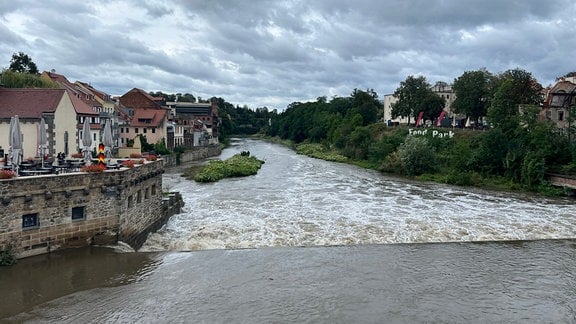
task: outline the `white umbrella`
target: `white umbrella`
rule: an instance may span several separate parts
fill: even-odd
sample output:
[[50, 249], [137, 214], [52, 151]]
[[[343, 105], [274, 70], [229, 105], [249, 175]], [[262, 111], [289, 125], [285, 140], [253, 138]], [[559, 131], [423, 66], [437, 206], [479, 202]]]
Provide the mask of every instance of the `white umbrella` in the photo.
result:
[[22, 149], [22, 135], [20, 130], [19, 119], [17, 114], [13, 120], [12, 129], [10, 133], [10, 139], [12, 151], [12, 157], [11, 161], [13, 170], [18, 172], [19, 165], [21, 161]]
[[38, 131], [38, 149], [41, 160], [41, 166], [44, 167], [44, 156], [45, 156], [48, 145], [47, 135], [46, 130], [45, 122], [44, 118], [41, 118]]
[[111, 150], [114, 144], [112, 133], [111, 129], [110, 120], [106, 120], [104, 129], [103, 134], [102, 143], [103, 143], [105, 147], [104, 149], [104, 153], [107, 159], [111, 159]]
[[90, 148], [92, 144], [92, 139], [90, 129], [90, 125], [88, 121], [88, 118], [85, 118], [83, 126], [82, 142], [83, 146], [83, 158], [86, 165], [89, 165], [91, 160], [91, 150]]
[[14, 126], [14, 117], [11, 117], [9, 131], [9, 144], [8, 155], [8, 159], [7, 164], [12, 165], [12, 159], [13, 155], [12, 146], [12, 134]]

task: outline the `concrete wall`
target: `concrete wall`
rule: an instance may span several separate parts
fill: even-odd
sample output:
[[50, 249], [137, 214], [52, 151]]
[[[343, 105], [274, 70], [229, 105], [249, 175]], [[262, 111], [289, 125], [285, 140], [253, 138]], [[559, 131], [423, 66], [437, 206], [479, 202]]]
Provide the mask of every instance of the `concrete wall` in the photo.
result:
[[[100, 173], [75, 173], [29, 177], [19, 177], [14, 179], [0, 180], [0, 251], [11, 245], [18, 258], [45, 253], [62, 248], [95, 244], [109, 244], [120, 240], [139, 248], [143, 242], [142, 238], [153, 228], [157, 228], [159, 221], [164, 221], [168, 218], [164, 212], [162, 186], [163, 160], [157, 160], [131, 169], [111, 170]], [[37, 215], [38, 225], [28, 228], [23, 228], [26, 215]], [[72, 218], [73, 210], [77, 212], [83, 209], [85, 218], [76, 220]]]

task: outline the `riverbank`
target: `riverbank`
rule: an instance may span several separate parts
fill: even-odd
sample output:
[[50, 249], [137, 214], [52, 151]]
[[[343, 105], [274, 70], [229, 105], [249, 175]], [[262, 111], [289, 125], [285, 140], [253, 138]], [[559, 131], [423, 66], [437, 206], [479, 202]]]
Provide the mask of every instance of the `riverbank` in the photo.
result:
[[284, 145], [294, 150], [299, 154], [328, 161], [343, 163], [354, 165], [367, 169], [375, 170], [383, 173], [414, 180], [455, 185], [462, 187], [468, 187], [500, 191], [508, 191], [534, 193], [549, 197], [573, 196], [573, 191], [559, 187], [555, 187], [547, 183], [541, 185], [533, 188], [529, 188], [522, 184], [514, 182], [504, 177], [492, 176], [488, 177], [484, 176], [477, 172], [460, 172], [444, 167], [433, 173], [424, 173], [412, 176], [407, 175], [399, 168], [388, 168], [384, 171], [382, 167], [382, 162], [377, 163], [373, 161], [348, 158], [341, 154], [339, 150], [326, 148], [324, 145], [317, 143], [310, 143], [306, 142], [298, 144], [288, 140], [283, 140], [277, 137], [255, 136], [255, 138], [271, 142]]

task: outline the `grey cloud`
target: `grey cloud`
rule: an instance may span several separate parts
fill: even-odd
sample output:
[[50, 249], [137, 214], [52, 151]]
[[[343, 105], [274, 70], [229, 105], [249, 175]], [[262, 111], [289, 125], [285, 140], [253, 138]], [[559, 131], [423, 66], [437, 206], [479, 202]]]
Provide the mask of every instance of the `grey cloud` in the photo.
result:
[[[284, 108], [293, 101], [313, 100], [320, 96], [348, 96], [354, 88], [373, 88], [382, 96], [393, 91], [410, 74], [423, 74], [430, 82], [441, 81], [451, 82], [465, 71], [484, 67], [495, 73], [517, 67], [524, 68], [545, 84], [562, 74], [575, 70], [572, 60], [576, 39], [572, 35], [576, 14], [576, 5], [569, 0], [542, 1], [538, 0], [510, 1], [482, 0], [453, 1], [441, 0], [390, 1], [346, 0], [250, 0], [193, 0], [169, 2], [158, 0], [122, 0], [135, 9], [110, 18], [106, 9], [119, 4], [118, 0], [57, 1], [43, 2], [25, 0], [0, 2], [0, 54], [7, 63], [15, 47], [32, 55], [39, 68], [53, 68], [69, 77], [89, 82], [112, 94], [120, 94], [136, 86], [148, 91], [189, 92], [202, 97], [219, 96], [235, 104]], [[15, 32], [5, 18], [12, 13], [25, 14], [34, 23], [24, 25], [25, 32]]]

